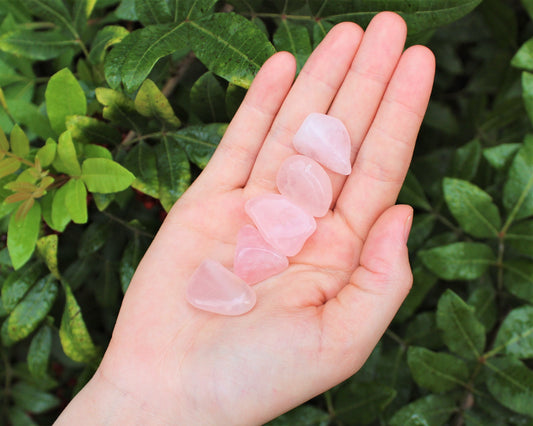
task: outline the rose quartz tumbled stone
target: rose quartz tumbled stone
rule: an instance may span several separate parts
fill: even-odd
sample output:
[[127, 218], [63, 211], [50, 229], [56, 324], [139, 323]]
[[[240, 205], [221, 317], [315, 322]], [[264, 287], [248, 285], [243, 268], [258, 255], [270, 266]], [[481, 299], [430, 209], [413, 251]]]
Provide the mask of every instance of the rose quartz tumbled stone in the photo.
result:
[[351, 171], [350, 153], [351, 149], [350, 137], [346, 128], [340, 120], [334, 117], [325, 114], [315, 113], [311, 113], [307, 117], [298, 130], [293, 139], [293, 145], [298, 152], [315, 160], [329, 169], [335, 172], [345, 175], [349, 175]]
[[251, 310], [254, 306], [256, 302], [256, 296], [254, 290], [245, 282], [218, 262], [211, 259], [205, 259], [195, 271], [189, 281], [186, 291], [186, 298], [190, 304], [199, 309], [219, 314], [236, 316], [243, 314]]
[[278, 172], [276, 180], [278, 189], [280, 193], [312, 215], [316, 217], [322, 217], [328, 212], [332, 199], [332, 187], [330, 179], [326, 172], [317, 162], [310, 158], [302, 155], [295, 155], [287, 158], [281, 166]]
[[254, 284], [264, 280], [281, 272], [288, 268], [289, 263], [287, 257], [279, 252], [266, 242], [257, 229], [252, 225], [245, 225], [240, 230], [237, 237], [237, 242], [234, 260], [234, 273], [249, 284]]
[[269, 194], [253, 198], [247, 201], [245, 205], [245, 211], [253, 221], [259, 231], [265, 240], [282, 253], [287, 256], [294, 256], [301, 250], [306, 240], [312, 235], [316, 228], [316, 224], [315, 219], [301, 208], [290, 201], [284, 196], [277, 194]]

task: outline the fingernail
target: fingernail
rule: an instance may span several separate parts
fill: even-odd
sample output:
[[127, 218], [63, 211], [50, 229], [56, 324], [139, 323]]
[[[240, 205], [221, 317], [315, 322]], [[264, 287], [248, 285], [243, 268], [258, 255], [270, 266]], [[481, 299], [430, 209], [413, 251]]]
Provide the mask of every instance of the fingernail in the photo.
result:
[[412, 225], [413, 219], [413, 214], [410, 214], [407, 218], [404, 225], [404, 243], [407, 244], [407, 243]]

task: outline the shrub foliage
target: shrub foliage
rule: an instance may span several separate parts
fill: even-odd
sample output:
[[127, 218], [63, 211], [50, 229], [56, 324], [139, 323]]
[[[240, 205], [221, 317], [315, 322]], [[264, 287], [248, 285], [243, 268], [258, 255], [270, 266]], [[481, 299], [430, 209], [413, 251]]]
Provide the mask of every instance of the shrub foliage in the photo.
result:
[[403, 425], [524, 425], [533, 423], [533, 135], [533, 1], [477, 0], [348, 1], [306, 0], [121, 0], [1, 0], [0, 5], [0, 183], [1, 373], [4, 389], [0, 415], [15, 425], [49, 424], [94, 371], [110, 337], [122, 296], [142, 255], [170, 207], [206, 165], [261, 64], [278, 49], [293, 52], [299, 68], [334, 23], [351, 20], [365, 26], [379, 10], [397, 10], [409, 24], [409, 43], [425, 43], [435, 51], [439, 65], [435, 87], [412, 166], [398, 201], [413, 205], [417, 212], [409, 245], [414, 273], [414, 287], [394, 321], [362, 370], [348, 381], [271, 422], [275, 425], [345, 425], [380, 424]]

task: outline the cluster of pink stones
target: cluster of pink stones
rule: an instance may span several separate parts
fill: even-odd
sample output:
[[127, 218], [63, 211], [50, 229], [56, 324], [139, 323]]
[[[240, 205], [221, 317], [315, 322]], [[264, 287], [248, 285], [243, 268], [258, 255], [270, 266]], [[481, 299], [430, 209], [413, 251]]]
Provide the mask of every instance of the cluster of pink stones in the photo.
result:
[[233, 269], [233, 273], [215, 260], [205, 259], [192, 275], [187, 287], [186, 298], [194, 307], [207, 311], [225, 315], [241, 315], [251, 310], [256, 302], [255, 292], [251, 286], [283, 271], [289, 267], [288, 257], [297, 255], [316, 228], [315, 217], [322, 217], [328, 213], [332, 200], [332, 186], [328, 174], [320, 164], [336, 173], [348, 175], [351, 171], [349, 134], [341, 121], [325, 114], [312, 113], [304, 121], [293, 138], [293, 146], [301, 155], [290, 156], [283, 162], [277, 174], [276, 183], [280, 194], [268, 194], [252, 198], [245, 203], [245, 211], [255, 225], [248, 224], [243, 226], [238, 233]]

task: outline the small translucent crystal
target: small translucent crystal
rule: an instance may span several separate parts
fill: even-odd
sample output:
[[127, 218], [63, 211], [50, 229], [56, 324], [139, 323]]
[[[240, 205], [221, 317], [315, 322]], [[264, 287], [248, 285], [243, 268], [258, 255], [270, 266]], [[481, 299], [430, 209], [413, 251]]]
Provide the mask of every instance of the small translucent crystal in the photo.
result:
[[279, 273], [287, 269], [289, 263], [287, 257], [279, 252], [266, 242], [257, 229], [252, 225], [245, 225], [240, 230], [237, 237], [237, 242], [234, 263], [234, 273], [249, 284], [255, 284]]
[[311, 113], [307, 117], [298, 130], [293, 139], [293, 145], [298, 152], [315, 160], [329, 169], [335, 172], [345, 175], [349, 175], [351, 171], [350, 153], [351, 149], [350, 137], [346, 128], [340, 120], [334, 117], [325, 114], [315, 113]]
[[205, 259], [195, 271], [189, 281], [186, 291], [186, 298], [190, 304], [199, 309], [219, 314], [236, 316], [243, 314], [251, 310], [254, 306], [256, 302], [256, 296], [254, 290], [244, 281], [226, 268], [218, 262], [211, 259]]
[[301, 250], [306, 240], [312, 235], [316, 228], [316, 223], [314, 218], [308, 213], [282, 195], [276, 194], [268, 194], [253, 198], [247, 201], [245, 205], [245, 211], [252, 220], [264, 239], [276, 249], [286, 256], [294, 256]]
[[310, 158], [302, 155], [294, 155], [287, 158], [281, 166], [278, 172], [276, 180], [278, 189], [280, 193], [312, 215], [316, 217], [322, 217], [328, 212], [332, 199], [332, 187], [330, 179], [326, 172], [317, 162]]

